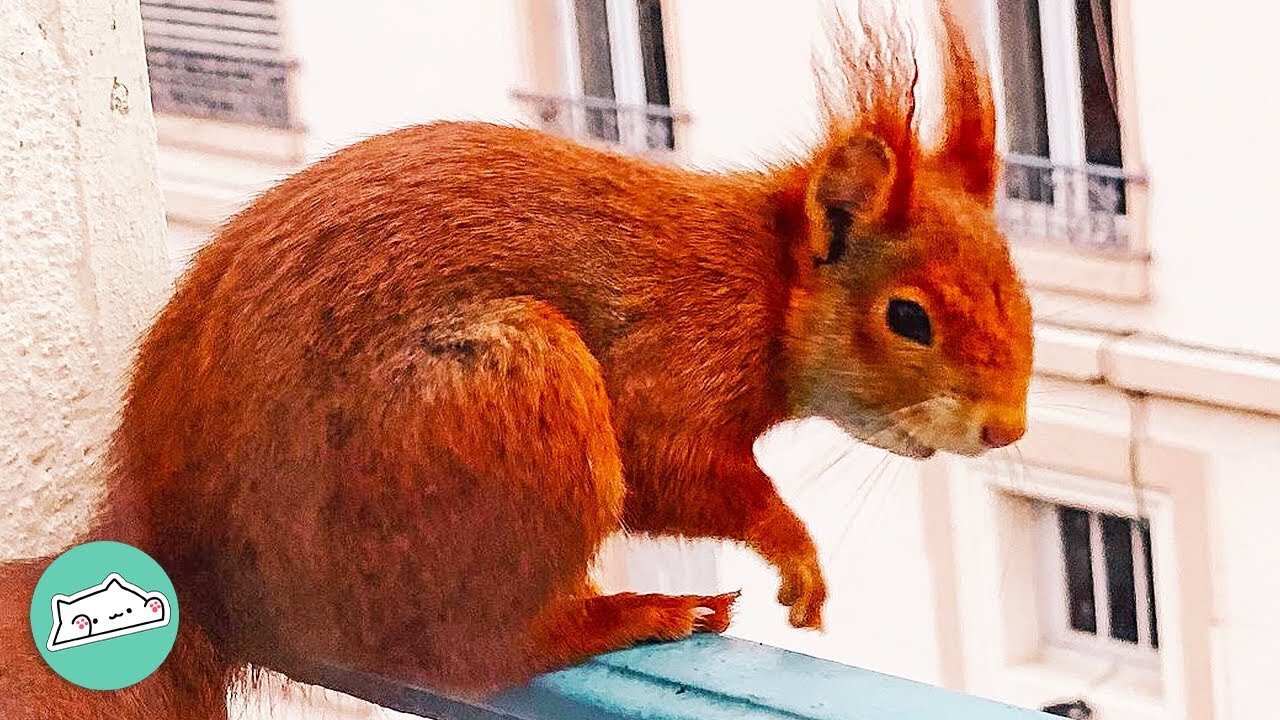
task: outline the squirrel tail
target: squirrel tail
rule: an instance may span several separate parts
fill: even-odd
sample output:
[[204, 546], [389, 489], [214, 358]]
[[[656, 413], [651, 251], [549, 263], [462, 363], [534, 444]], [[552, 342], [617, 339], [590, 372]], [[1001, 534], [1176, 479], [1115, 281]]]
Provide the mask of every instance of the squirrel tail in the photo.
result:
[[61, 678], [44, 662], [33, 639], [29, 615], [30, 596], [41, 574], [53, 560], [53, 556], [0, 562], [0, 624], [0, 718], [15, 720], [228, 720], [227, 693], [240, 668], [220, 658], [204, 629], [183, 617], [172, 652], [155, 673], [133, 686], [113, 692], [84, 689]]

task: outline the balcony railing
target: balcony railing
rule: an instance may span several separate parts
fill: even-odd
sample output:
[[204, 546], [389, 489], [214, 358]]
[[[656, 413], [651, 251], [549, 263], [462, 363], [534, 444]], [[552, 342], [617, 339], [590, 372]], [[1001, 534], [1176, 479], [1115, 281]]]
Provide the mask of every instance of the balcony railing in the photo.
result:
[[1129, 252], [1133, 250], [1131, 213], [1146, 185], [1146, 177], [1129, 173], [1120, 168], [1094, 165], [1070, 166], [1055, 163], [1043, 157], [1008, 154], [1004, 160], [1003, 190], [998, 201], [997, 214], [1003, 229], [1013, 240], [1029, 240], [1094, 250]]
[[676, 149], [676, 128], [688, 120], [688, 116], [669, 107], [649, 104], [633, 105], [602, 98], [517, 92], [512, 96], [530, 109], [534, 120], [542, 129], [586, 142], [618, 146], [627, 151], [645, 154]]
[[642, 646], [597, 657], [581, 666], [541, 676], [525, 687], [505, 692], [483, 702], [466, 702], [440, 697], [426, 690], [390, 680], [329, 669], [317, 672], [312, 681], [399, 711], [440, 720], [974, 720], [1049, 720], [1046, 715], [747, 641], [720, 636], [702, 635], [680, 642]]

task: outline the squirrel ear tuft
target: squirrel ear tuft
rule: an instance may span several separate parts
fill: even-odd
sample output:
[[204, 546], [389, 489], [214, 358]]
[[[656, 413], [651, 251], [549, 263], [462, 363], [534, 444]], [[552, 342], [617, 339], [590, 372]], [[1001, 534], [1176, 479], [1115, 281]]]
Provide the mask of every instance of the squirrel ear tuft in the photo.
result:
[[818, 157], [811, 181], [811, 193], [827, 220], [827, 232], [814, 234], [812, 242], [815, 260], [820, 263], [835, 262], [845, 240], [842, 235], [850, 225], [876, 224], [884, 218], [889, 209], [897, 178], [897, 162], [895, 154], [888, 144], [875, 135], [863, 132], [832, 146], [827, 152]]
[[995, 109], [989, 76], [975, 58], [959, 20], [944, 6], [940, 11], [944, 32], [942, 53], [944, 90], [946, 111], [943, 143], [937, 154], [938, 161], [958, 176], [964, 189], [990, 207], [994, 204], [998, 170], [996, 151]]

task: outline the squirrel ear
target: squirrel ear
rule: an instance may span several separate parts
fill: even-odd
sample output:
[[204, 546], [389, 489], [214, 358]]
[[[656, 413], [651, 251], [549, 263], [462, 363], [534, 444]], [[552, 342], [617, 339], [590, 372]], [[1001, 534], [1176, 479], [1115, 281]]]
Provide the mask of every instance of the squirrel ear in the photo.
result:
[[939, 161], [958, 175], [965, 190], [990, 206], [994, 204], [998, 170], [996, 151], [995, 109], [989, 76], [975, 58], [958, 19], [945, 7], [940, 10], [944, 30], [943, 67], [946, 115], [943, 142], [938, 154]]
[[894, 153], [887, 143], [874, 135], [865, 133], [853, 136], [829, 149], [818, 161], [812, 181], [812, 196], [821, 207], [827, 221], [826, 233], [815, 233], [812, 241], [815, 261], [819, 263], [835, 262], [843, 250], [844, 234], [852, 224], [861, 225], [877, 222], [883, 218], [890, 205], [890, 198], [895, 186], [897, 164]]

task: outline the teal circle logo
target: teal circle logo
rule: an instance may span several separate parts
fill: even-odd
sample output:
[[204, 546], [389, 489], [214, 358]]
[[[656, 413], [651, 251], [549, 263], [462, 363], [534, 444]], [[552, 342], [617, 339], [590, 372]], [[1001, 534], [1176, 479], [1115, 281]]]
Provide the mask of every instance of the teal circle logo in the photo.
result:
[[96, 541], [73, 547], [57, 557], [41, 576], [33, 594], [30, 611], [33, 640], [46, 662], [57, 674], [76, 685], [95, 690], [114, 690], [131, 686], [152, 674], [169, 655], [177, 635], [179, 612], [175, 590], [165, 571], [149, 555], [129, 545], [110, 541]]

